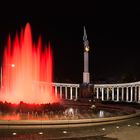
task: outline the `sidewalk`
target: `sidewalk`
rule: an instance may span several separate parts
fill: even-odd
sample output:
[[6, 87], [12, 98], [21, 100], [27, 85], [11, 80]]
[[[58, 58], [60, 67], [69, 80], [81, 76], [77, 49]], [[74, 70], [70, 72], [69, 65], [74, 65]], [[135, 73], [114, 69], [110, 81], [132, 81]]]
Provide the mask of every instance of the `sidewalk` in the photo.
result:
[[120, 131], [116, 131], [106, 135], [105, 137], [110, 138], [117, 138], [117, 140], [140, 140], [140, 126], [138, 127], [133, 126], [129, 128], [128, 127], [122, 128], [124, 129]]

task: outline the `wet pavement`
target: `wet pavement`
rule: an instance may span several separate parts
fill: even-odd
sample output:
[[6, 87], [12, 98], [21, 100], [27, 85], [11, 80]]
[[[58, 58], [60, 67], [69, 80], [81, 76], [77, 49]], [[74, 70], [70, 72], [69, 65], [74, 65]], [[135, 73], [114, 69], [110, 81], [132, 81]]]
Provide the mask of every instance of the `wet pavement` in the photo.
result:
[[48, 128], [44, 129], [42, 126], [40, 129], [19, 129], [19, 130], [8, 128], [10, 129], [1, 129], [0, 132], [0, 140], [43, 140], [55, 140], [53, 139], [62, 140], [139, 140], [140, 138], [140, 117], [136, 117], [138, 118], [134, 118], [118, 123], [103, 125], [94, 126], [86, 127], [81, 127], [73, 128], [69, 127], [69, 125], [68, 124], [66, 128], [57, 129], [59, 128]]

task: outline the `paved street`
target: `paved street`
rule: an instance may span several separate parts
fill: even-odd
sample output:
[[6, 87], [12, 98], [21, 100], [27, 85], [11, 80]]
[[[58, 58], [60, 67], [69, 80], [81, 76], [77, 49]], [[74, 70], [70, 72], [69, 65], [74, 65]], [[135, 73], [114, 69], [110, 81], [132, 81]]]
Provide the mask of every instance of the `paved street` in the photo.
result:
[[10, 129], [0, 130], [0, 140], [25, 140], [23, 139], [30, 140], [52, 140], [54, 139], [63, 140], [67, 139], [72, 140], [139, 140], [140, 138], [140, 117], [138, 117], [119, 123], [118, 123], [107, 125], [94, 126], [90, 127], [74, 128], [70, 128], [69, 125], [65, 128], [57, 129], [42, 129], [44, 128], [36, 129], [23, 129], [17, 130], [9, 128]]

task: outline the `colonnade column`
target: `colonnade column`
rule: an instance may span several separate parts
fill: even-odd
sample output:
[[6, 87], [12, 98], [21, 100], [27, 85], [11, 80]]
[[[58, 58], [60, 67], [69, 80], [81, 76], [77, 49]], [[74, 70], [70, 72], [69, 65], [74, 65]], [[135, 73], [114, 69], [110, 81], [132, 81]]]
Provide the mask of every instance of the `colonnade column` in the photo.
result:
[[55, 97], [57, 97], [57, 86], [55, 86]]
[[78, 94], [77, 96], [78, 93], [77, 90], [79, 89], [76, 87], [75, 96], [76, 101], [77, 99]]
[[107, 100], [109, 100], [109, 88], [107, 88]]
[[96, 98], [99, 99], [99, 88], [97, 88], [96, 91]]
[[138, 97], [138, 103], [140, 103], [140, 87], [139, 85]]
[[72, 100], [72, 87], [70, 87], [70, 100]]
[[133, 99], [133, 87], [131, 87], [131, 98], [130, 100], [132, 103]]
[[117, 87], [117, 101], [119, 101], [119, 87]]
[[129, 94], [128, 87], [126, 87], [126, 88], [126, 99], [127, 103], [129, 100], [128, 99], [129, 97], [128, 92]]
[[114, 87], [112, 87], [112, 101], [114, 101]]
[[122, 87], [122, 89], [121, 96], [122, 94], [121, 99], [123, 102], [124, 100], [124, 87]]
[[62, 86], [60, 86], [60, 99], [62, 99]]
[[104, 88], [102, 88], [102, 102], [104, 99]]
[[138, 90], [137, 92], [137, 87], [134, 88], [135, 100], [134, 98], [135, 102], [137, 102], [137, 96]]
[[65, 86], [65, 99], [67, 99], [67, 86]]

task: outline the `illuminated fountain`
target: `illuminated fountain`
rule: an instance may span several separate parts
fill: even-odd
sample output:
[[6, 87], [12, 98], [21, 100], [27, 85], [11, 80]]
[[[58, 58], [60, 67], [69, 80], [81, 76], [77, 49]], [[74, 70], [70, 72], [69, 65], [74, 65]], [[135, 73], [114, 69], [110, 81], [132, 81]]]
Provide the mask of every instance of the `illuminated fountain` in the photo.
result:
[[[53, 77], [53, 64], [52, 51], [49, 43], [48, 46], [44, 45], [44, 47], [42, 44], [41, 37], [38, 38], [38, 41], [36, 45], [32, 40], [32, 35], [31, 28], [29, 23], [27, 23], [25, 29], [21, 30], [20, 37], [19, 37], [17, 32], [13, 42], [11, 40], [10, 34], [7, 41], [7, 46], [5, 47], [3, 59], [2, 70], [2, 85], [0, 95], [0, 101], [5, 101], [13, 103], [18, 103], [21, 101], [28, 103], [51, 103], [59, 101], [57, 100], [59, 99], [55, 98], [53, 89], [51, 85]], [[49, 84], [42, 89], [40, 89], [40, 87], [39, 82], [45, 82]]]
[[[83, 84], [80, 85], [80, 92], [77, 92], [79, 85], [72, 84], [58, 83], [58, 85], [60, 88], [60, 93], [58, 92], [58, 96], [63, 97], [62, 94], [64, 91], [63, 85], [65, 88], [66, 102], [64, 101], [60, 103], [58, 98], [54, 94], [54, 90], [52, 86], [53, 74], [53, 62], [52, 51], [49, 43], [47, 47], [46, 45], [42, 45], [41, 37], [40, 36], [36, 45], [32, 40], [31, 28], [29, 23], [27, 23], [25, 29], [21, 30], [20, 37], [19, 37], [17, 32], [13, 42], [9, 34], [3, 57], [1, 84], [0, 99], [0, 129], [7, 128], [24, 128], [32, 127], [39, 128], [45, 128], [68, 127], [97, 125], [102, 123], [104, 124], [113, 123], [122, 120], [138, 116], [140, 113], [137, 113], [135, 109], [129, 107], [129, 110], [123, 106], [119, 107], [114, 105], [104, 105], [97, 102], [93, 105], [92, 98], [92, 93], [94, 93], [93, 85], [90, 82], [90, 75], [88, 71], [88, 55], [89, 49], [87, 37], [86, 32], [84, 27], [84, 63]], [[96, 85], [98, 89], [102, 89], [101, 99], [104, 101], [104, 92], [103, 88], [106, 86], [101, 85], [101, 87]], [[73, 97], [73, 91], [75, 92], [76, 101]], [[55, 86], [55, 93], [57, 93], [57, 86]], [[80, 93], [80, 100], [77, 98]], [[109, 101], [109, 96], [107, 96], [107, 101]], [[115, 90], [116, 86], [112, 86]], [[75, 90], [72, 89], [74, 85]], [[97, 95], [99, 100], [99, 94], [97, 94]], [[113, 102], [115, 98], [113, 96]], [[97, 103], [97, 106], [95, 105]]]

